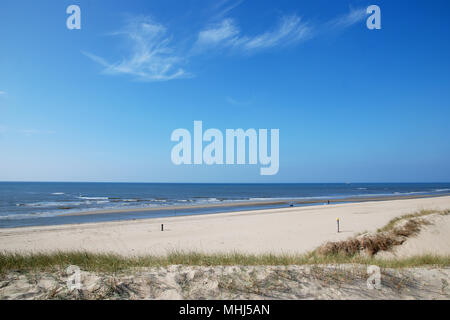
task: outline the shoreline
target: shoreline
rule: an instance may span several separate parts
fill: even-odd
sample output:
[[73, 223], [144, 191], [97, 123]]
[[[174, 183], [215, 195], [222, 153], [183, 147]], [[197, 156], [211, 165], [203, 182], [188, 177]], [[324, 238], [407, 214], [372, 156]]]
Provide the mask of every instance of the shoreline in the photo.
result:
[[114, 222], [165, 218], [174, 217], [212, 215], [250, 211], [261, 211], [273, 209], [314, 207], [323, 205], [328, 206], [333, 206], [341, 204], [391, 201], [398, 200], [425, 199], [450, 196], [450, 192], [446, 194], [425, 194], [403, 195], [359, 197], [337, 198], [310, 199], [306, 200], [300, 199], [265, 200], [249, 201], [239, 201], [190, 205], [179, 205], [163, 207], [139, 208], [131, 208], [96, 210], [65, 213], [56, 215], [0, 220], [0, 229], [21, 228], [45, 226], [88, 224], [103, 222]]
[[[69, 251], [84, 251], [94, 253], [111, 253], [127, 256], [156, 255], [165, 255], [171, 252], [196, 252], [205, 253], [238, 252], [249, 254], [271, 253], [276, 254], [301, 254], [315, 249], [325, 242], [344, 240], [361, 232], [374, 231], [384, 226], [392, 219], [405, 214], [427, 209], [438, 209], [442, 210], [450, 208], [450, 196], [395, 200], [377, 201], [296, 207], [291, 207], [212, 214], [119, 221], [97, 222], [86, 224], [80, 224], [0, 229], [0, 251], [27, 253]], [[336, 217], [341, 219], [341, 233], [336, 233]], [[164, 232], [161, 231], [161, 224], [164, 224]]]
[[98, 210], [77, 212], [61, 215], [62, 216], [81, 216], [86, 215], [109, 214], [121, 213], [142, 212], [166, 211], [177, 210], [207, 209], [224, 208], [258, 207], [290, 205], [291, 204], [303, 206], [323, 204], [329, 201], [329, 204], [354, 203], [358, 203], [378, 201], [383, 201], [417, 199], [428, 198], [443, 197], [450, 196], [450, 193], [435, 195], [437, 194], [419, 195], [382, 196], [360, 197], [352, 197], [339, 199], [333, 198], [328, 198], [313, 200], [299, 200], [294, 198], [290, 199], [277, 200], [241, 201], [223, 203], [188, 205], [182, 205], [163, 207], [139, 208], [117, 209]]

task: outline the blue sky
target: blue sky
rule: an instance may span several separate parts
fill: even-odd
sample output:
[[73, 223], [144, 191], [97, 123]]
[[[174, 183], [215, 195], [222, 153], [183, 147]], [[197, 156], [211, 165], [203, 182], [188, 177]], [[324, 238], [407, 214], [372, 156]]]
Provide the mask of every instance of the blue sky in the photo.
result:
[[[1, 0], [0, 8], [0, 181], [233, 182], [450, 182], [450, 30], [447, 17], [450, 7], [449, 1], [258, 1], [254, 0], [184, 1], [111, 1]], [[174, 166], [169, 155], [175, 143], [170, 141], [171, 132], [179, 127], [193, 130], [193, 120], [202, 120], [205, 128], [257, 128], [280, 128], [280, 170], [276, 176], [259, 176], [259, 165], [229, 166]], [[365, 9], [373, 3], [381, 8], [382, 30], [367, 30]], [[80, 5], [82, 15], [82, 30], [68, 30], [66, 8], [72, 4]]]

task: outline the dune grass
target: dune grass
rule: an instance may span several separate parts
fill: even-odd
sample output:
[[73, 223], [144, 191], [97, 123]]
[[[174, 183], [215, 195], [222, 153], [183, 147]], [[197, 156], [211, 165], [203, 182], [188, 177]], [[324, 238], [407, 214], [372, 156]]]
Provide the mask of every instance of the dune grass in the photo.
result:
[[388, 251], [394, 247], [402, 244], [410, 237], [417, 235], [421, 230], [422, 226], [430, 224], [430, 222], [421, 217], [435, 214], [444, 215], [450, 214], [450, 210], [441, 210], [443, 211], [433, 210], [422, 210], [418, 212], [397, 217], [391, 220], [388, 224], [381, 228], [375, 233], [360, 234], [352, 237], [346, 240], [334, 242], [328, 242], [316, 249], [317, 253], [322, 256], [337, 255], [337, 254], [352, 257], [364, 252], [370, 256], [373, 256], [381, 251]]
[[445, 209], [447, 210], [421, 210], [417, 212], [411, 214], [407, 214], [402, 216], [397, 217], [393, 219], [387, 224], [383, 227], [377, 230], [377, 232], [385, 232], [392, 231], [398, 223], [402, 221], [407, 220], [418, 218], [434, 214], [446, 215], [450, 215], [450, 209]]
[[185, 253], [179, 252], [171, 253], [166, 256], [125, 257], [111, 254], [96, 254], [84, 252], [60, 252], [49, 254], [27, 254], [5, 253], [0, 254], [0, 274], [13, 271], [19, 272], [36, 271], [53, 271], [62, 270], [71, 265], [78, 265], [82, 270], [96, 272], [119, 272], [134, 268], [161, 267], [172, 265], [201, 266], [221, 266], [238, 265], [243, 266], [272, 265], [307, 265], [330, 264], [351, 264], [374, 265], [387, 268], [397, 268], [427, 266], [450, 267], [450, 255], [446, 257], [427, 255], [404, 259], [389, 260], [358, 256], [334, 255], [325, 256], [312, 253], [301, 255], [273, 255], [269, 254], [259, 255], [253, 255], [236, 253], [222, 254]]

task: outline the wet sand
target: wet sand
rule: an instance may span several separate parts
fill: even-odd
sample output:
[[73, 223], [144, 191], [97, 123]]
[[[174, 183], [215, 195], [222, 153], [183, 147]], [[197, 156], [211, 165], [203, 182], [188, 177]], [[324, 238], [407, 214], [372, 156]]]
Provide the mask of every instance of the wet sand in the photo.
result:
[[[406, 196], [394, 196], [372, 197], [354, 197], [339, 199], [329, 199], [309, 200], [287, 199], [279, 200], [275, 201], [271, 200], [266, 201], [262, 200], [258, 201], [238, 201], [210, 204], [183, 205], [162, 207], [142, 208], [117, 209], [101, 210], [96, 210], [66, 214], [63, 216], [79, 216], [105, 214], [130, 213], [164, 211], [168, 211], [200, 209], [217, 209], [219, 212], [221, 208], [239, 208], [239, 211], [246, 207], [253, 209], [255, 207], [286, 206], [292, 205], [297, 206], [302, 206], [322, 204], [360, 203], [363, 202], [386, 201], [393, 200], [420, 199], [438, 197], [437, 195], [410, 195]], [[440, 195], [441, 196], [450, 196], [450, 194]]]

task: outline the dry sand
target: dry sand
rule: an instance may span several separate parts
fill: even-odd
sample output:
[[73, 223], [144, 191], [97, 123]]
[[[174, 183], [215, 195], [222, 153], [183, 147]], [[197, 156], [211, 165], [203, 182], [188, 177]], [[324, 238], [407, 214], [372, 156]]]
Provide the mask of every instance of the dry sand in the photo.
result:
[[[56, 226], [34, 227], [11, 229], [0, 229], [0, 251], [11, 251], [24, 253], [78, 250], [85, 250], [91, 252], [111, 252], [127, 256], [153, 254], [161, 255], [174, 250], [192, 251], [210, 253], [235, 251], [245, 253], [303, 253], [312, 250], [327, 241], [343, 240], [360, 232], [372, 232], [388, 223], [394, 217], [424, 209], [450, 209], [450, 196], [442, 197], [340, 204], [262, 210], [217, 214], [128, 221]], [[439, 248], [448, 253], [450, 241], [449, 222], [448, 218], [443, 219], [436, 227], [430, 226], [432, 234], [439, 228], [439, 236], [422, 234], [415, 240], [420, 248], [420, 253], [426, 253], [430, 248], [435, 253], [442, 253]], [[341, 232], [336, 233], [336, 218], [340, 218]], [[165, 232], [160, 231], [160, 224], [164, 224]], [[437, 246], [436, 241], [443, 245]]]
[[366, 266], [340, 265], [319, 265], [317, 266], [217, 266], [213, 267], [191, 266], [174, 266], [133, 270], [117, 274], [81, 272], [81, 290], [70, 290], [66, 284], [68, 275], [63, 271], [51, 273], [34, 273], [12, 272], [0, 277], [0, 299], [208, 299], [236, 300], [259, 299], [419, 299], [450, 299], [450, 268], [436, 269], [423, 268], [405, 269], [380, 269], [380, 286], [376, 289], [369, 289], [367, 285], [368, 277]]

